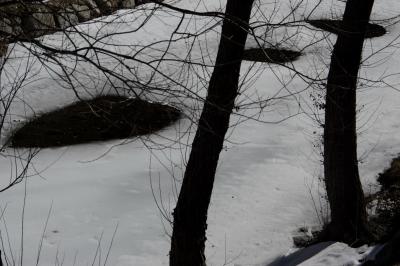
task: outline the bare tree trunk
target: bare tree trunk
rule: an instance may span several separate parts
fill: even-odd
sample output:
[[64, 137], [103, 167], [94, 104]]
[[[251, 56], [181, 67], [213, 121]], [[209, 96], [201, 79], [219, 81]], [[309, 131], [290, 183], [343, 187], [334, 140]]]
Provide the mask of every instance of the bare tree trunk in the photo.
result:
[[215, 68], [209, 83], [208, 93], [193, 143], [191, 152], [177, 204], [173, 214], [174, 218], [173, 231], [171, 242], [170, 261], [170, 266], [202, 266], [206, 265], [204, 252], [206, 239], [207, 213], [212, 192], [215, 174], [219, 156], [229, 124], [230, 117], [238, 91], [238, 85], [242, 58], [247, 35], [248, 26], [253, 0], [227, 0], [226, 17], [223, 22], [221, 38]]
[[324, 142], [324, 166], [326, 187], [331, 210], [331, 221], [326, 230], [328, 239], [343, 241], [350, 244], [361, 244], [371, 238], [367, 225], [367, 218], [364, 197], [358, 171], [356, 124], [356, 89], [366, 27], [369, 20], [374, 0], [347, 0], [343, 21], [345, 29], [338, 37], [332, 55], [330, 69], [328, 77], [325, 113]]

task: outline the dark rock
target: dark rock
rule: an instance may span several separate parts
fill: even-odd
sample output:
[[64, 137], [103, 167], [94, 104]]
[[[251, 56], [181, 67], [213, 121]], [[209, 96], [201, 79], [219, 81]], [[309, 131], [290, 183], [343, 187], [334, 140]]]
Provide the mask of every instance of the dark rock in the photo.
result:
[[381, 250], [376, 253], [375, 258], [374, 260], [369, 260], [362, 264], [364, 266], [391, 266], [398, 265], [399, 262], [400, 264], [400, 231], [395, 234], [395, 235], [392, 239], [383, 246]]

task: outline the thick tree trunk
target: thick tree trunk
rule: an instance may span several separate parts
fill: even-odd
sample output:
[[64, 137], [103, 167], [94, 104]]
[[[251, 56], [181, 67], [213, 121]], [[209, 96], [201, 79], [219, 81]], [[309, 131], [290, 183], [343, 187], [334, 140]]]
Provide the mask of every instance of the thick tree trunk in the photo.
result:
[[328, 239], [343, 241], [350, 244], [360, 244], [368, 240], [370, 236], [367, 226], [367, 218], [363, 192], [359, 177], [357, 151], [356, 120], [356, 93], [358, 72], [360, 66], [366, 27], [369, 20], [374, 0], [347, 0], [343, 21], [345, 26], [345, 31], [338, 36], [332, 55], [330, 69], [328, 77], [325, 113], [324, 142], [324, 166], [326, 187], [331, 210], [331, 221], [326, 230]]
[[174, 219], [171, 243], [170, 260], [170, 266], [206, 266], [204, 253], [206, 237], [207, 219], [207, 213], [213, 187], [215, 173], [220, 153], [229, 124], [230, 117], [238, 91], [238, 84], [243, 53], [247, 35], [247, 31], [253, 0], [227, 0], [226, 13], [228, 18], [224, 18], [216, 65], [209, 84], [208, 93], [193, 143], [177, 204], [173, 214]]

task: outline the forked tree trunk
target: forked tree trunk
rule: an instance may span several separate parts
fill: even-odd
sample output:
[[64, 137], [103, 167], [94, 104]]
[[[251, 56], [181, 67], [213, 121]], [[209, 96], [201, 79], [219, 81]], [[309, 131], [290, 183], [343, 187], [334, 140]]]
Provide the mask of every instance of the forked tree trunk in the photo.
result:
[[220, 42], [215, 67], [209, 85], [208, 92], [190, 154], [177, 204], [173, 214], [174, 219], [171, 243], [170, 260], [170, 266], [202, 266], [206, 265], [204, 252], [206, 239], [207, 213], [212, 192], [215, 174], [220, 152], [221, 152], [225, 135], [229, 126], [230, 117], [238, 91], [238, 85], [242, 58], [247, 35], [248, 26], [253, 0], [227, 0], [226, 13], [228, 18], [224, 18]]
[[369, 20], [374, 0], [347, 0], [343, 21], [345, 29], [338, 37], [332, 53], [330, 69], [328, 77], [325, 112], [324, 143], [324, 172], [327, 192], [331, 210], [331, 222], [328, 226], [326, 231], [328, 239], [343, 241], [350, 244], [360, 244], [368, 240], [370, 236], [367, 224], [367, 219], [364, 196], [359, 176], [357, 152], [356, 117], [356, 89], [366, 27]]

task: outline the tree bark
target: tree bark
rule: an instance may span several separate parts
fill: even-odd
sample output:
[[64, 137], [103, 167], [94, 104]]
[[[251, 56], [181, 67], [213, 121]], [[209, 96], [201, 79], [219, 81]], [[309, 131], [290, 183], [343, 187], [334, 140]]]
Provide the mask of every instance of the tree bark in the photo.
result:
[[238, 91], [238, 85], [241, 65], [253, 0], [227, 0], [226, 17], [223, 22], [221, 37], [215, 67], [209, 83], [208, 92], [190, 154], [178, 200], [174, 213], [173, 232], [171, 241], [170, 266], [202, 266], [206, 265], [204, 252], [205, 248], [207, 221], [207, 213], [212, 191], [219, 155], [222, 149], [225, 135], [229, 126], [229, 121]]
[[369, 21], [374, 0], [347, 0], [343, 21], [346, 30], [339, 34], [333, 50], [327, 84], [326, 104], [325, 109], [324, 144], [324, 170], [326, 186], [331, 212], [331, 221], [326, 230], [329, 239], [341, 241], [351, 244], [360, 244], [367, 241], [371, 237], [367, 225], [367, 217], [363, 192], [359, 176], [357, 152], [356, 117], [356, 92], [358, 76], [361, 60], [366, 27]]

